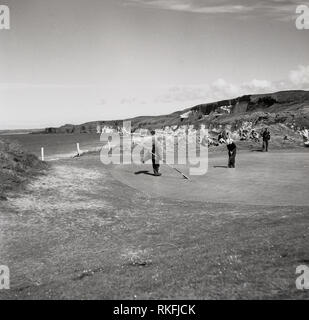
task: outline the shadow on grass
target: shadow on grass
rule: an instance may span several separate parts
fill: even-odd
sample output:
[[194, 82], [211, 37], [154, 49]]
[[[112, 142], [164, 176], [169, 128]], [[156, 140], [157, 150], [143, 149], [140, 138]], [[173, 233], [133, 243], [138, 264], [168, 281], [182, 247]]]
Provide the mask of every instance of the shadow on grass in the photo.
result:
[[156, 176], [152, 173], [149, 173], [151, 172], [144, 170], [146, 171], [138, 171], [134, 173], [136, 175], [143, 174], [152, 176]]

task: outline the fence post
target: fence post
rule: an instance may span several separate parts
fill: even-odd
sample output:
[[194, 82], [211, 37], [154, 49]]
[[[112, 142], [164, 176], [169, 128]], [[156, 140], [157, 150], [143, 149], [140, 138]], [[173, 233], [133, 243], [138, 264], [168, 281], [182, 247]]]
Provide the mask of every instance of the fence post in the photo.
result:
[[45, 148], [41, 147], [41, 160], [44, 161], [44, 149]]

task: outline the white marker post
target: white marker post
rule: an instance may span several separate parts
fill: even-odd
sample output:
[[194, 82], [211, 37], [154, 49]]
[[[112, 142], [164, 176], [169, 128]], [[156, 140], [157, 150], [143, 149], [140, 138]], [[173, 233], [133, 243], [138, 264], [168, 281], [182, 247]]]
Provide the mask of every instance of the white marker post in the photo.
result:
[[79, 143], [75, 144], [77, 145], [77, 154], [80, 155], [81, 154], [80, 147]]
[[44, 149], [45, 148], [41, 147], [41, 160], [44, 161]]

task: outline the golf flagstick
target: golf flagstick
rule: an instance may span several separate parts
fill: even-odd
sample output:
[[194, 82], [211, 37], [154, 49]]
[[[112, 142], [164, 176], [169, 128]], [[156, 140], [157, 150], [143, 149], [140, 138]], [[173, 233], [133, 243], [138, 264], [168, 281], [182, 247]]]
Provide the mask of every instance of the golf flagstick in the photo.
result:
[[167, 165], [173, 169], [181, 174], [182, 174], [182, 175], [185, 179], [190, 180], [188, 176], [187, 176], [182, 172], [176, 168], [171, 166], [170, 165], [166, 163]]

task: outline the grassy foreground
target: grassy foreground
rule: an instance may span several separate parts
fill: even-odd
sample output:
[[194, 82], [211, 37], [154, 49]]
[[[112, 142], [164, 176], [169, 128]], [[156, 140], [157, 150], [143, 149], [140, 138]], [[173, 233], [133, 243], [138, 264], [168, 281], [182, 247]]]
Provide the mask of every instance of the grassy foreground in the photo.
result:
[[1, 238], [0, 246], [1, 263], [9, 266], [11, 273], [11, 290], [0, 292], [0, 299], [110, 299], [114, 298], [137, 299], [169, 298], [198, 299], [304, 299], [309, 297], [308, 292], [297, 290], [295, 284], [295, 270], [298, 265], [309, 263], [308, 206], [245, 205], [201, 202], [154, 197], [130, 187], [114, 179], [108, 170], [102, 166], [97, 155], [89, 155], [76, 159], [68, 159], [55, 162], [47, 176], [40, 177], [30, 184], [24, 192], [0, 204]]

